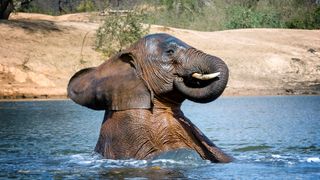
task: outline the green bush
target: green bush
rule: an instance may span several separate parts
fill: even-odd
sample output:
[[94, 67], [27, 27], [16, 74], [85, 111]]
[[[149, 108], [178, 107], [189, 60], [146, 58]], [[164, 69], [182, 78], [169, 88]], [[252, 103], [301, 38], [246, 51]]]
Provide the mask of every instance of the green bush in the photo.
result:
[[319, 29], [320, 27], [320, 6], [312, 10], [310, 10], [305, 13], [304, 16], [301, 16], [297, 15], [287, 21], [286, 22], [286, 27], [296, 29]]
[[313, 15], [313, 21], [314, 27], [315, 29], [319, 29], [320, 27], [320, 6], [318, 6], [314, 12]]
[[[14, 6], [14, 12], [18, 12], [35, 13], [39, 13], [51, 15], [55, 15], [55, 14], [52, 9], [44, 9], [39, 7], [35, 4], [34, 4], [32, 0], [13, 0]], [[21, 3], [24, 2], [24, 4]]]
[[116, 52], [121, 50], [137, 40], [148, 33], [149, 28], [144, 27], [141, 23], [144, 17], [143, 13], [136, 11], [132, 11], [125, 15], [117, 14], [109, 15], [104, 19], [104, 23], [98, 28], [96, 36], [96, 49], [104, 53], [104, 55], [109, 56]]
[[213, 5], [213, 1], [207, 0], [160, 0], [147, 3], [150, 7], [157, 7], [148, 9], [156, 9], [148, 12], [148, 17], [146, 20], [147, 23], [173, 27], [182, 28], [200, 30], [215, 30], [222, 29], [221, 23], [224, 17], [222, 10]]
[[77, 6], [76, 11], [79, 12], [90, 12], [95, 10], [96, 8], [94, 3], [90, 0], [83, 0], [85, 1], [81, 1], [81, 3]]
[[190, 0], [157, 0], [156, 3], [152, 3], [148, 2], [149, 6], [157, 7], [155, 11], [149, 12], [149, 17], [147, 20], [149, 23], [181, 28], [210, 31], [215, 30], [242, 28], [290, 28], [313, 29], [319, 28], [320, 24], [320, 9], [320, 4], [316, 4], [314, 0], [307, 0], [303, 1], [299, 0], [283, 0], [279, 1], [273, 0], [201, 0], [194, 1]]
[[269, 12], [259, 11], [254, 10], [243, 6], [239, 6], [235, 5], [237, 6], [231, 6], [227, 11], [227, 15], [228, 19], [226, 22], [226, 27], [227, 29], [246, 28], [277, 28], [282, 27], [281, 19], [280, 18], [280, 14], [277, 13], [269, 9]]
[[[130, 9], [134, 5], [145, 8], [148, 16], [142, 20], [147, 23], [189, 29], [207, 31], [240, 28], [286, 28], [315, 29], [320, 28], [320, 4], [315, 0], [240, 0], [155, 0], [144, 0], [136, 1], [117, 1], [121, 8]], [[15, 3], [16, 11], [37, 12], [51, 14], [60, 14], [52, 9], [49, 11], [40, 6], [32, 0], [24, 0], [24, 2], [30, 2], [26, 7], [20, 7], [16, 4], [21, 4], [21, 0], [13, 0]], [[81, 12], [94, 11], [101, 2], [90, 0], [81, 0], [81, 3], [75, 8], [73, 7], [77, 5], [76, 1], [68, 1], [68, 6], [72, 7], [72, 10], [76, 9], [77, 12]], [[73, 12], [70, 8], [66, 13]], [[106, 4], [112, 1], [103, 1]]]

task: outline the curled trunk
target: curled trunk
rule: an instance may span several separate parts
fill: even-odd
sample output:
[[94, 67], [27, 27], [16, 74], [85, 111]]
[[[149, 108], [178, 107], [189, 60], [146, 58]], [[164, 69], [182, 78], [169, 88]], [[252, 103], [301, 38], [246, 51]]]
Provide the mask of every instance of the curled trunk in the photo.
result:
[[[226, 87], [228, 81], [229, 71], [227, 66], [220, 58], [213, 56], [197, 51], [192, 51], [190, 57], [188, 57], [188, 61], [193, 68], [187, 75], [174, 78], [174, 84], [175, 88], [179, 90], [187, 99], [197, 102], [202, 103], [206, 103], [214, 100], [220, 96], [223, 92]], [[204, 75], [209, 74], [218, 74], [216, 78], [208, 79], [199, 80], [191, 76], [195, 73], [199, 73]]]

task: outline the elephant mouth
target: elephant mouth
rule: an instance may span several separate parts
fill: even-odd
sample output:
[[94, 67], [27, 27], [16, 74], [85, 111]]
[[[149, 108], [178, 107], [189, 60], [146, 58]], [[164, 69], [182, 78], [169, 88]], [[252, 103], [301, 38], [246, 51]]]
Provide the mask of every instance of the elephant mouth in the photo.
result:
[[195, 73], [192, 74], [192, 77], [197, 79], [200, 80], [210, 80], [215, 78], [219, 76], [220, 74], [220, 72], [216, 72], [216, 73], [207, 74]]
[[182, 81], [187, 87], [194, 88], [203, 88], [209, 85], [215, 81], [219, 80], [220, 77], [219, 77], [221, 73], [220, 72], [210, 73], [202, 73], [194, 72], [187, 76], [182, 76], [184, 77], [179, 76], [180, 81]]
[[227, 65], [219, 58], [217, 57], [205, 54], [204, 58], [201, 58], [201, 60], [194, 64], [192, 70], [184, 74], [186, 76], [179, 76], [174, 79], [173, 83], [175, 88], [184, 95], [184, 97], [192, 101], [203, 103], [211, 102], [220, 96], [223, 92], [226, 86], [228, 79], [229, 73]]

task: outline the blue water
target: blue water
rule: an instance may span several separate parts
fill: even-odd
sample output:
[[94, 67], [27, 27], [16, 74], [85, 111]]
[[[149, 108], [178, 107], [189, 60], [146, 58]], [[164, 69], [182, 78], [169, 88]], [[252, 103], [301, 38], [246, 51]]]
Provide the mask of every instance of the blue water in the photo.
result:
[[286, 97], [231, 97], [221, 98], [209, 104], [198, 104], [190, 102], [185, 102], [182, 108], [186, 116], [190, 119], [217, 145], [237, 160], [228, 164], [213, 164], [200, 158], [196, 153], [188, 150], [182, 150], [166, 153], [151, 160], [106, 160], [93, 152], [94, 147], [97, 140], [104, 112], [95, 111], [84, 108], [69, 101], [4, 102], [0, 102], [0, 179], [12, 178], [23, 179], [96, 179], [115, 178], [119, 179], [128, 178], [141, 179], [145, 178], [154, 179], [171, 179], [175, 178], [190, 179], [320, 179], [320, 96], [288, 96]]

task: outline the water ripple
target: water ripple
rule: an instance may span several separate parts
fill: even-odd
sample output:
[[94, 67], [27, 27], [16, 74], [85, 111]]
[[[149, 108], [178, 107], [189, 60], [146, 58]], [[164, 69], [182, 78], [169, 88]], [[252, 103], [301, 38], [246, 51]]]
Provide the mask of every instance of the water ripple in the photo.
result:
[[239, 97], [221, 98], [212, 103], [204, 104], [197, 104], [186, 101], [182, 107], [186, 116], [190, 118], [216, 145], [235, 158], [234, 162], [226, 164], [213, 164], [200, 158], [198, 154], [192, 151], [181, 150], [165, 153], [149, 160], [116, 160], [104, 159], [99, 155], [92, 153], [99, 135], [103, 112], [96, 112], [79, 106], [70, 101], [14, 102], [0, 103], [0, 179], [14, 178], [19, 179], [157, 179], [297, 179], [320, 179], [320, 125], [319, 96], [309, 96], [291, 97]]

